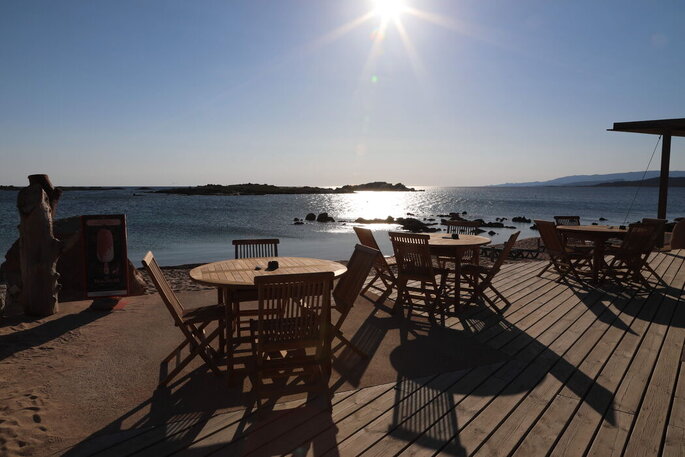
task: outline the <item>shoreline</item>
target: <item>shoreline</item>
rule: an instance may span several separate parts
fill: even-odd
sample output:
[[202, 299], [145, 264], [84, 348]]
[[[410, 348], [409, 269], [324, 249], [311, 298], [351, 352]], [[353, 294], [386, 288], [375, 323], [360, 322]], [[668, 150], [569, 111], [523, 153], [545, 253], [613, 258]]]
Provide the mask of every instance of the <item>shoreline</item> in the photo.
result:
[[[209, 262], [203, 263], [195, 263], [161, 266], [164, 273], [172, 288], [175, 292], [198, 291], [215, 289], [212, 287], [205, 286], [194, 281], [190, 278], [189, 273], [191, 269]], [[537, 241], [538, 237], [531, 237], [518, 240], [515, 246], [516, 248], [531, 249], [537, 248]], [[145, 294], [149, 294], [156, 293], [157, 291], [144, 268], [140, 267], [136, 269], [142, 274], [145, 281]], [[538, 260], [545, 260], [548, 258], [544, 252], [539, 255], [537, 259], [507, 259], [504, 263], [523, 262]], [[4, 280], [0, 278], [0, 294], [4, 297], [6, 286]], [[486, 265], [490, 264], [489, 256], [481, 255], [480, 261], [482, 265]], [[502, 247], [502, 242], [490, 245], [493, 247]], [[348, 260], [337, 260], [338, 263], [346, 264]]]

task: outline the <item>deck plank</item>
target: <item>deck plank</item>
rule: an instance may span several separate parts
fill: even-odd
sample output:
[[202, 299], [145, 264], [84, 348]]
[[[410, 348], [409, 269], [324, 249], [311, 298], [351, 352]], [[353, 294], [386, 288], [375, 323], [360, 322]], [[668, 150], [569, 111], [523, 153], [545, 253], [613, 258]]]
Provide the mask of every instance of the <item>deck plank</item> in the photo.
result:
[[[504, 347], [505, 351], [517, 351], [517, 357], [486, 380], [475, 391], [456, 406], [457, 423], [464, 427], [492, 400], [494, 396], [499, 395], [510, 382], [518, 377], [539, 355], [542, 361], [554, 360], [554, 356], [550, 354], [558, 347], [565, 347], [573, 343], [580, 334], [583, 327], [588, 324], [584, 320], [596, 318], [590, 316], [591, 312], [586, 304], [575, 296], [570, 296], [567, 306], [557, 306], [553, 311], [537, 322], [526, 332]], [[428, 455], [435, 451], [417, 441], [412, 444], [402, 453], [408, 455]], [[456, 439], [453, 443], [445, 444], [451, 451], [465, 452]], [[591, 306], [597, 306], [601, 293], [594, 293]]]
[[[627, 306], [625, 311], [629, 315], [640, 309], [641, 304], [637, 301], [631, 301], [631, 297], [616, 296], [616, 303], [607, 303], [606, 313], [609, 317], [604, 321], [601, 317], [586, 332], [563, 356], [549, 371], [555, 375], [546, 374], [533, 388], [498, 397], [489, 407], [491, 414], [483, 414], [466, 429], [460, 432], [459, 438], [466, 449], [470, 449], [468, 443], [475, 447], [483, 446], [477, 454], [496, 456], [508, 455], [551, 400], [559, 393], [564, 386], [573, 385], [571, 393], [583, 391], [594, 379], [596, 374], [629, 328], [614, 326], [614, 322], [622, 318], [622, 307]], [[611, 319], [611, 313], [615, 311], [619, 312]]]
[[673, 300], [676, 311], [661, 350], [641, 406], [627, 444], [625, 456], [630, 457], [648, 455], [655, 455], [661, 451], [668, 417], [668, 412], [675, 389], [683, 342], [685, 338], [685, 307], [681, 306], [680, 300]]
[[[555, 446], [555, 452], [568, 453], [587, 446], [586, 440], [592, 439], [592, 430], [587, 432], [588, 424], [592, 424], [597, 414], [600, 421], [606, 402], [611, 402], [611, 395], [614, 391], [640, 342], [661, 299], [660, 295], [654, 295], [651, 302], [647, 299], [645, 306], [640, 306], [644, 301], [632, 300], [640, 305], [638, 319], [631, 322], [630, 331], [626, 333], [618, 346], [602, 369], [588, 393], [587, 389], [582, 390], [585, 398], [581, 405], [580, 396], [576, 394], [567, 386], [551, 401], [546, 410], [526, 436], [517, 449], [514, 455], [526, 455], [541, 449], [550, 449]], [[579, 430], [585, 430], [589, 435], [582, 435]], [[663, 315], [668, 315], [672, 310], [665, 310]], [[658, 340], [659, 334], [655, 333], [653, 339]], [[620, 356], [627, 353], [627, 357]]]
[[[112, 456], [137, 455], [329, 455], [455, 455], [508, 456], [563, 455], [614, 456], [652, 455], [685, 456], [685, 362], [681, 361], [685, 331], [685, 311], [681, 298], [685, 277], [685, 250], [654, 254], [649, 261], [669, 286], [646, 293], [621, 287], [599, 288], [570, 286], [554, 281], [555, 274], [536, 277], [547, 261], [505, 264], [493, 283], [513, 304], [500, 315], [485, 306], [467, 306], [461, 314], [445, 316], [444, 326], [469, 334], [476, 341], [502, 353], [507, 359], [500, 363], [358, 389], [334, 394], [330, 400], [323, 396], [274, 404], [269, 409], [255, 408], [188, 418], [142, 429], [125, 430], [108, 436], [97, 436], [81, 446], [82, 455]], [[411, 319], [427, 318], [424, 312], [415, 311]]]

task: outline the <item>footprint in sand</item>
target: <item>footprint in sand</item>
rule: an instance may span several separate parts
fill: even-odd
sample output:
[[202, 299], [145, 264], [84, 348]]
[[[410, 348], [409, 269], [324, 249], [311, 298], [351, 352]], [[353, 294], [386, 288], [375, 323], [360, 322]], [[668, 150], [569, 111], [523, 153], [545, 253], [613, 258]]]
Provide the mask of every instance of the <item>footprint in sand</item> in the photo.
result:
[[34, 393], [22, 393], [17, 391], [11, 392], [4, 405], [0, 410], [0, 455], [14, 455], [18, 454], [29, 455], [46, 442], [48, 428], [43, 424], [42, 409], [45, 403], [42, 398]]

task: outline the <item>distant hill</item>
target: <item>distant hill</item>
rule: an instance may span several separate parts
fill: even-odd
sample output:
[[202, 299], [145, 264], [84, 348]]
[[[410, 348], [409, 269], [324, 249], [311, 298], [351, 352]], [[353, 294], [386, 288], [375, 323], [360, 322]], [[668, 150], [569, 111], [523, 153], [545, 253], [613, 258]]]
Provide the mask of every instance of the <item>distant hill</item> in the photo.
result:
[[190, 195], [229, 195], [233, 196], [244, 195], [294, 194], [330, 194], [353, 193], [356, 191], [408, 191], [412, 192], [417, 191], [413, 188], [409, 188], [401, 183], [393, 184], [385, 182], [373, 182], [359, 185], [346, 185], [340, 188], [325, 188], [305, 186], [279, 186], [264, 184], [257, 184], [249, 183], [245, 184], [227, 185], [208, 184], [203, 186], [167, 188], [158, 190], [151, 192], [156, 193]]
[[[644, 172], [631, 172], [604, 174], [586, 175], [575, 175], [558, 178], [546, 181], [540, 181], [517, 183], [508, 183], [495, 185], [495, 187], [524, 187], [547, 186], [593, 186], [604, 183], [629, 182], [639, 182], [642, 178]], [[659, 178], [660, 171], [653, 170], [646, 173], [645, 179]], [[685, 177], [685, 171], [670, 171], [670, 178], [678, 178]]]
[[[633, 187], [637, 186], [650, 187], [659, 187], [659, 177], [656, 178], [646, 179], [643, 181], [623, 181], [611, 182], [596, 184], [593, 186], [600, 187]], [[669, 187], [685, 187], [685, 177], [669, 177]]]
[[418, 191], [414, 188], [410, 188], [405, 185], [401, 183], [392, 184], [387, 182], [373, 182], [369, 183], [356, 185], [345, 185], [340, 189], [348, 191], [391, 191], [414, 192]]
[[346, 193], [354, 192], [337, 189], [304, 186], [302, 187], [280, 186], [261, 184], [245, 183], [247, 184], [227, 185], [209, 184], [201, 186], [189, 187], [179, 187], [156, 190], [150, 192], [155, 193], [190, 195], [230, 195], [234, 196], [245, 195], [295, 194], [323, 194]]

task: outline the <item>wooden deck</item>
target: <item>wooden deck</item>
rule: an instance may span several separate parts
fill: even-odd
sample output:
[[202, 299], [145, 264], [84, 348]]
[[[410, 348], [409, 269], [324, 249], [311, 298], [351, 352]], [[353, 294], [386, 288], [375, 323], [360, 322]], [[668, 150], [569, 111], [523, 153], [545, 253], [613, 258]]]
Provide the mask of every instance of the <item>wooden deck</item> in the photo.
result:
[[685, 338], [685, 305], [681, 300], [685, 277], [685, 250], [654, 255], [650, 262], [666, 283], [653, 291], [625, 288], [606, 290], [556, 283], [553, 275], [535, 276], [547, 262], [507, 264], [494, 283], [514, 303], [501, 317], [484, 308], [471, 307], [461, 316], [449, 317], [444, 324], [465, 333], [505, 355], [503, 362], [455, 372], [440, 373], [420, 379], [399, 379], [393, 383], [335, 394], [331, 399], [320, 397], [273, 405], [261, 410], [243, 410], [220, 414], [192, 416], [172, 423], [92, 438], [75, 448], [71, 454], [104, 456], [147, 455], [301, 455], [388, 456], [392, 455], [519, 456], [620, 456], [685, 455], [685, 362], [682, 355]]

